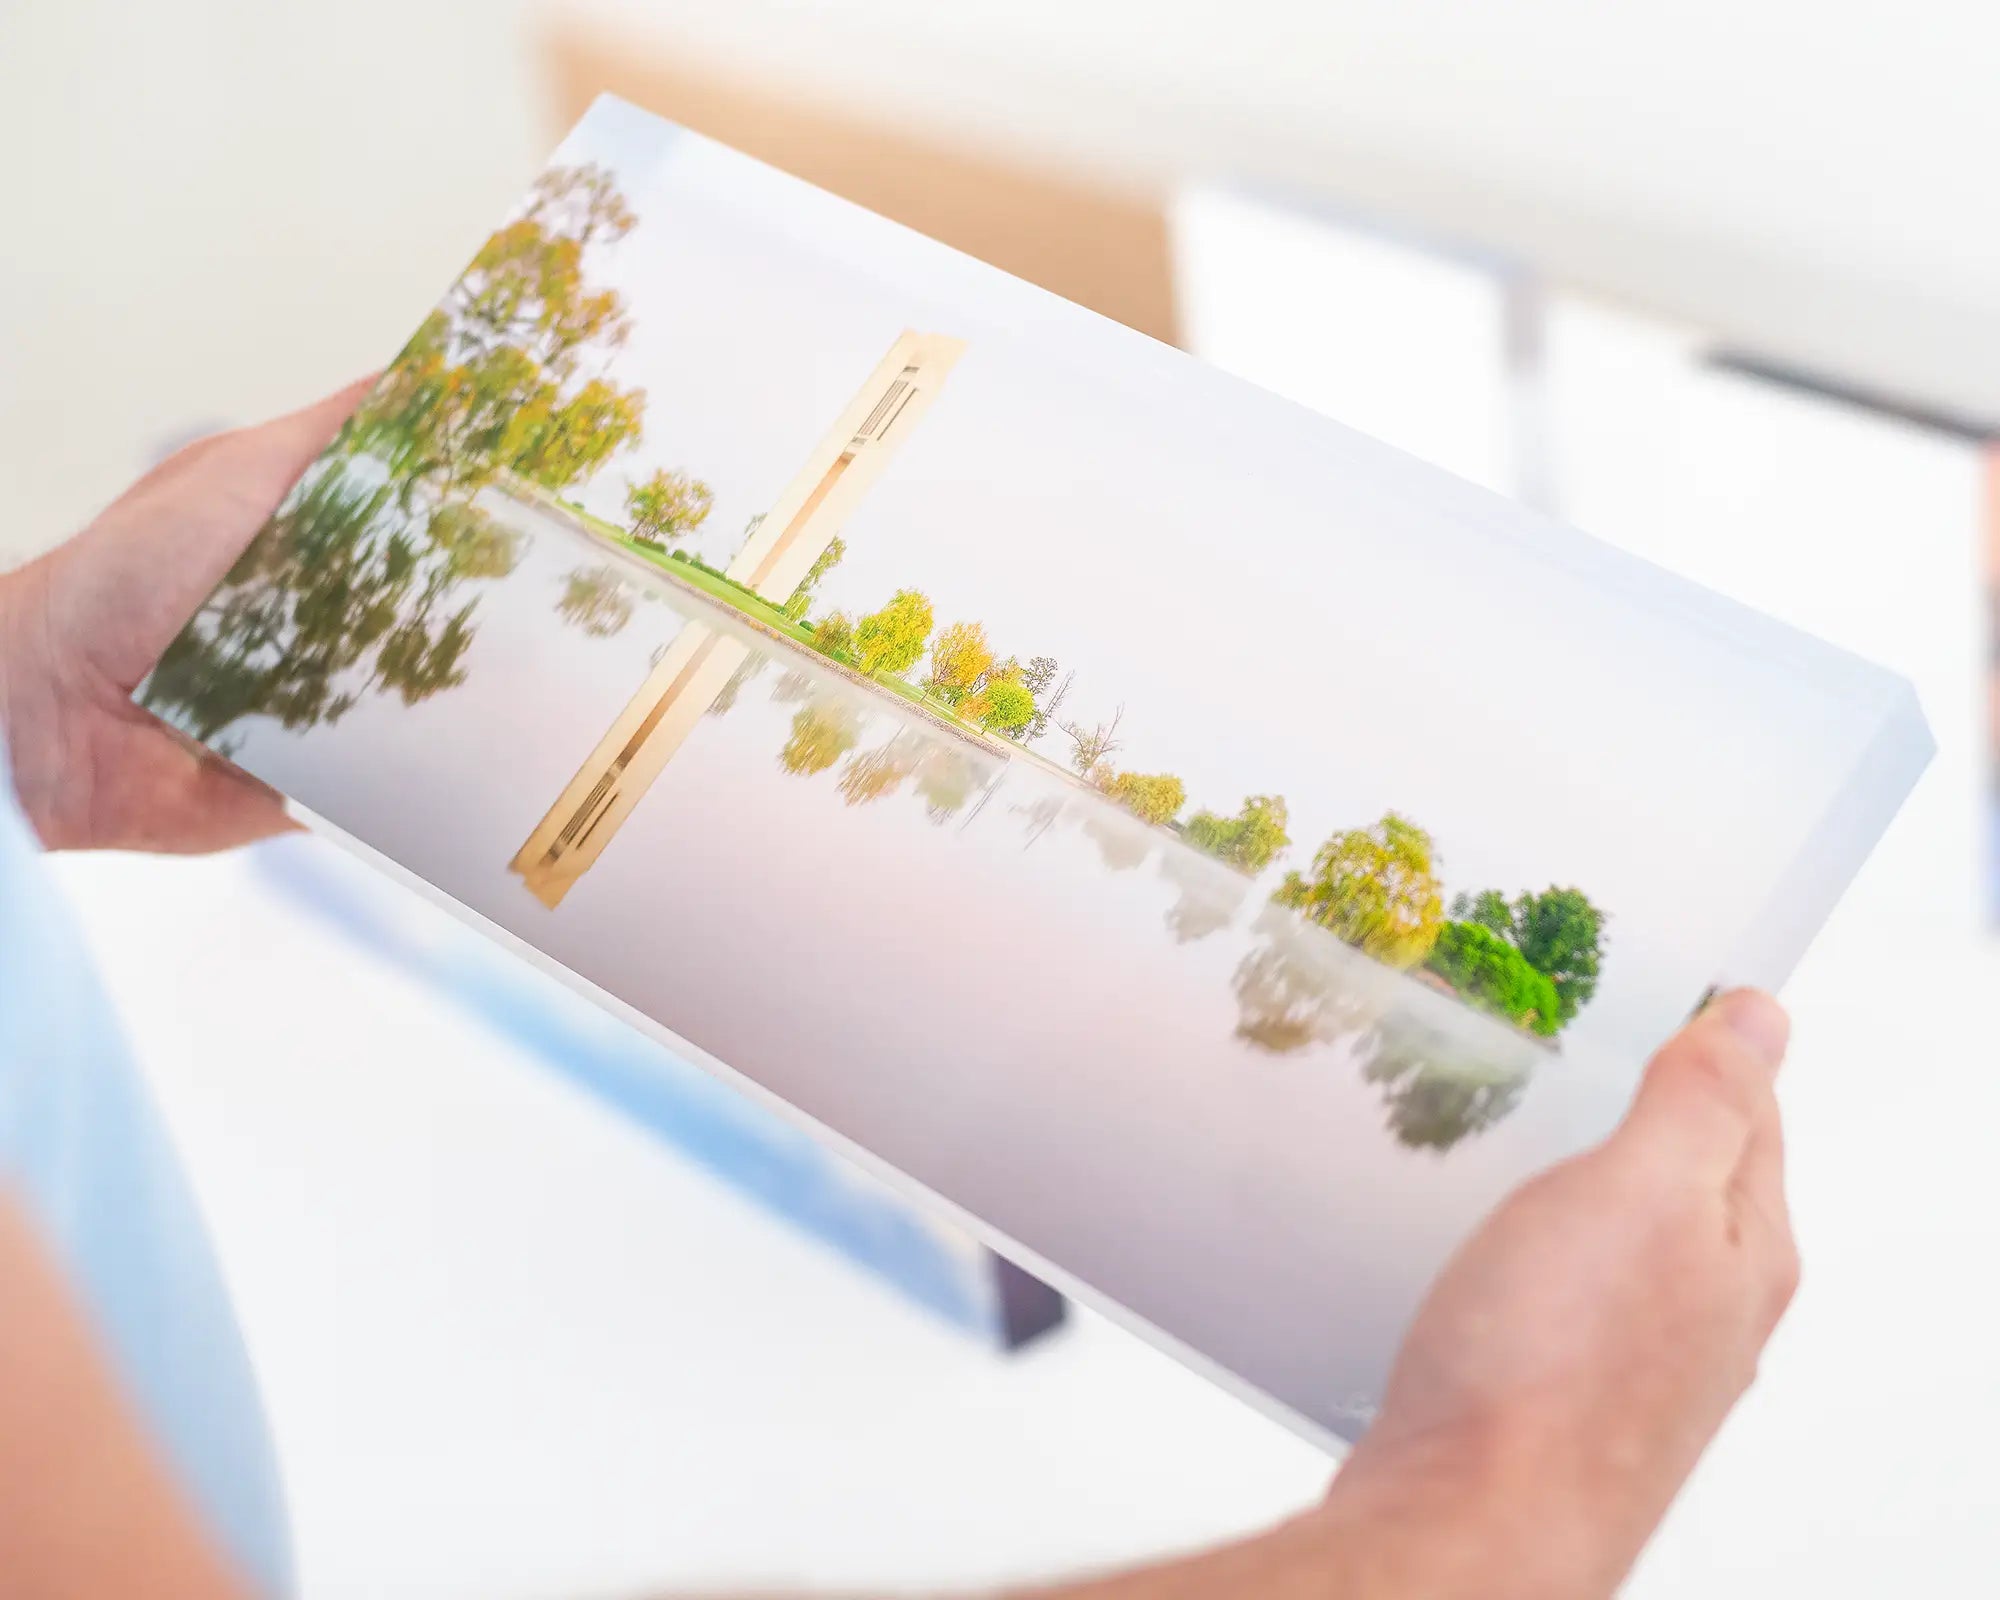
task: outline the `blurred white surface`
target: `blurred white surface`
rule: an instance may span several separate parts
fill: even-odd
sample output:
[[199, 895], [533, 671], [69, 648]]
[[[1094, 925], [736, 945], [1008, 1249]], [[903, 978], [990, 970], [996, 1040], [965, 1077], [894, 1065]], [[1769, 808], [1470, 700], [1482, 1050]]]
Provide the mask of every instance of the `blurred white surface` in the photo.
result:
[[1791, 359], [2000, 414], [2000, 212], [1990, 199], [2000, 111], [1990, 80], [2000, 53], [2000, 9], [1971, 0], [1624, 0], [1512, 0], [1243, 0], [1224, 8], [1198, 0], [852, 0], [539, 0], [543, 15], [611, 22], [619, 37], [778, 80], [834, 105], [1163, 185], [1190, 176], [1271, 183], [1381, 209], [1512, 252], [1575, 286], [1706, 325]]
[[[1096, 1321], [1019, 1365], [996, 1364], [328, 935], [248, 892], [244, 865], [92, 858], [61, 864], [211, 1214], [278, 1422], [311, 1596], [557, 1596], [744, 1579], [919, 1585], [1109, 1559], [1242, 1527], [1311, 1493], [1319, 1467], [1295, 1441]], [[2000, 322], [2000, 210], [1986, 202], [2000, 101], [1988, 91], [1995, 13], [1958, 7], [1673, 6], [1241, 5], [1227, 15], [1186, 3], [860, 0], [835, 12], [773, 0], [671, 0], [649, 24], [904, 114], [933, 113], [1147, 173], [1169, 162], [1290, 179], [1476, 230], [1578, 277], [1811, 358], [1993, 404]], [[1910, 672], [1940, 736], [1940, 761], [1789, 991], [1799, 1028], [1785, 1093], [1807, 1285], [1759, 1381], [1639, 1571], [1638, 1596], [1992, 1592], [2000, 1392], [1988, 1373], [1996, 1322], [1992, 954], [1977, 929], [1981, 664], [1976, 552], [1954, 528], [1958, 469], [1932, 441], [1813, 402], [1747, 407], [1734, 380], [1688, 377], [1674, 339], [1610, 331], [1572, 371], [1659, 367], [1657, 384], [1577, 390], [1571, 423], [1623, 438], [1631, 461], [1576, 502], [1585, 525]], [[330, 388], [392, 352], [549, 144], [518, 24], [525, 0], [354, 0], [337, 14], [191, 0], [170, 9], [79, 1], [0, 10], [0, 123], [11, 161], [0, 263], [0, 558], [55, 540], [188, 428], [256, 416]], [[1849, 463], [1800, 491], [1782, 461]]]
[[0, 240], [0, 565], [64, 537], [167, 448], [214, 427], [252, 421], [312, 400], [383, 364], [402, 344], [551, 147], [518, 0], [361, 0], [337, 10], [193, 0], [158, 6], [84, 0], [69, 5], [0, 4], [0, 145], [6, 165]]

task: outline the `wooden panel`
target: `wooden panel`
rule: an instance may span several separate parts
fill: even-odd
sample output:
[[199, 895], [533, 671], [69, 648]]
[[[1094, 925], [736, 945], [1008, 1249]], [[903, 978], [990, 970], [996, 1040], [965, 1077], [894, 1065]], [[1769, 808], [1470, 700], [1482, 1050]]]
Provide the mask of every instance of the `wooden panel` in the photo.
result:
[[623, 43], [599, 28], [552, 30], [546, 42], [564, 128], [577, 119], [597, 93], [610, 91], [1152, 336], [1172, 342], [1176, 335], [1169, 240], [1158, 197], [1107, 187], [920, 136], [800, 97], [788, 89], [665, 57], [659, 47]]

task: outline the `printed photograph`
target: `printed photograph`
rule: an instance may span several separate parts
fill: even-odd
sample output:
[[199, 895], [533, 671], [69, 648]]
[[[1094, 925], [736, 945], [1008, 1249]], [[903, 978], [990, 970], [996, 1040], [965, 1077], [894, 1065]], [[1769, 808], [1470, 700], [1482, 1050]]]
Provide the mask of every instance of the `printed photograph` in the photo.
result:
[[141, 703], [360, 841], [935, 1195], [1061, 1287], [1085, 1289], [1322, 1436], [1364, 1429], [1401, 1330], [1443, 1259], [1502, 1193], [1612, 1125], [1646, 1056], [1720, 979], [1759, 981], [1842, 858], [1824, 837], [1901, 699], [1873, 670], [735, 153], [605, 98], [566, 141], [141, 688]]

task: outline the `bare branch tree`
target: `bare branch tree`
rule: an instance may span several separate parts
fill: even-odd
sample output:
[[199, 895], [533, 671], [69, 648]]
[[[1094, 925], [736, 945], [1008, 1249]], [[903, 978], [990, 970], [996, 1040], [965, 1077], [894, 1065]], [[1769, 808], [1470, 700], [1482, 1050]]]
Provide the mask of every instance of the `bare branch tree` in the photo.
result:
[[1124, 711], [1121, 703], [1110, 720], [1087, 730], [1072, 722], [1060, 723], [1061, 729], [1073, 742], [1072, 764], [1078, 772], [1087, 776], [1123, 746], [1116, 734]]

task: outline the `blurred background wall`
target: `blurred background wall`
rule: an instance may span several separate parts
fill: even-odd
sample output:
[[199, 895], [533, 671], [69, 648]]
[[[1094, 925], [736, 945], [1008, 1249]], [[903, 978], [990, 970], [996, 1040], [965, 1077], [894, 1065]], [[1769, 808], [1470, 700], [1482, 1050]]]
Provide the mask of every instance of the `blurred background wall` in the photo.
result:
[[[615, 90], [1165, 339], [1169, 338], [1899, 667], [1917, 681], [1943, 746], [1939, 764], [1793, 985], [1799, 1063], [1784, 1085], [1809, 1282], [1759, 1384], [1633, 1581], [1636, 1595], [1990, 1590], [1995, 1216], [1986, 1131], [2000, 1112], [1988, 1002], [1984, 542], [2000, 518], [1989, 434], [2000, 409], [2000, 207], [1992, 202], [2000, 12], [1969, 4], [1395, 0], [1010, 0], [486, 0], [1, 4], [0, 562], [47, 547], [183, 437], [298, 403], [388, 359], [592, 93]], [[915, 1590], [1040, 1574], [1218, 1536], [1303, 1504], [1324, 1476], [1312, 1452], [1091, 1316], [1005, 1359], [854, 1273], [281, 897], [251, 862], [63, 861], [142, 1058], [190, 1155], [270, 1392], [311, 1596], [576, 1595], [743, 1583]], [[1381, 314], [1343, 324], [1314, 303], [1365, 282]], [[339, 1027], [296, 1028], [333, 984], [344, 999]]]

